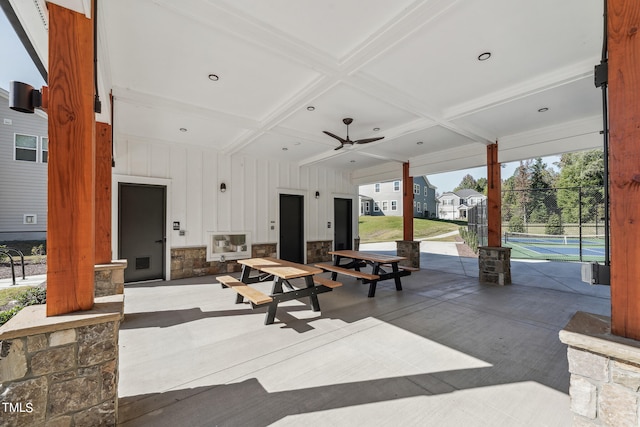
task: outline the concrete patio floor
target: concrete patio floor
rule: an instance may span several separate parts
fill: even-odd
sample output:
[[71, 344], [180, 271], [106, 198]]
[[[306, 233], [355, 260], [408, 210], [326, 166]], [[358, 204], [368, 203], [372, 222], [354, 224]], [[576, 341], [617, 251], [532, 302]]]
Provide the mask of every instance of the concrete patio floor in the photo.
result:
[[[566, 348], [558, 339], [558, 333], [577, 310], [610, 315], [609, 287], [592, 287], [580, 281], [580, 264], [512, 261], [513, 285], [504, 287], [478, 283], [477, 259], [448, 254], [453, 243], [423, 242], [422, 270], [402, 279], [404, 291], [397, 292], [392, 283], [380, 283], [375, 298], [366, 298], [367, 286], [341, 276], [344, 286], [319, 296], [322, 313], [312, 312], [306, 301], [293, 301], [279, 306], [274, 325], [264, 326], [265, 309], [253, 310], [248, 304], [235, 305], [235, 292], [220, 287], [213, 276], [189, 279], [128, 285], [125, 290], [125, 319], [120, 332], [119, 424], [125, 426], [362, 426], [566, 426], [571, 424]], [[384, 247], [361, 247], [384, 252]], [[262, 291], [269, 291], [269, 284], [262, 284]]]

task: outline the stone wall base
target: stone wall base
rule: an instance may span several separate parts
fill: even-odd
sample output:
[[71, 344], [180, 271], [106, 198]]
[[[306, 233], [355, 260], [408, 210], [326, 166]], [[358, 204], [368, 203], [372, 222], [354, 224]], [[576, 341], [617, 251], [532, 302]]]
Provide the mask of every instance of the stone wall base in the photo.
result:
[[402, 256], [407, 258], [407, 260], [402, 261], [398, 264], [409, 267], [416, 268], [420, 268], [420, 241], [396, 241], [397, 245], [397, 255]]
[[260, 244], [253, 244], [251, 252], [253, 258], [259, 258], [266, 257], [277, 258], [277, 243], [262, 243]]
[[480, 246], [478, 259], [479, 265], [479, 281], [485, 283], [491, 283], [501, 285], [509, 285], [512, 283], [510, 267], [510, 258], [511, 248], [505, 247], [496, 247]]
[[567, 356], [571, 375], [569, 392], [574, 426], [640, 426], [640, 342], [612, 335], [610, 327], [610, 318], [578, 311], [559, 335], [560, 340], [568, 346]]
[[230, 260], [222, 262], [218, 261], [206, 261], [206, 245], [199, 247], [177, 248], [171, 248], [171, 280], [233, 272], [240, 271], [240, 265], [234, 260]]
[[117, 422], [118, 400], [118, 337], [120, 320], [123, 312], [123, 294], [106, 297], [96, 298], [93, 309], [58, 316], [46, 317], [46, 305], [27, 306], [0, 328], [0, 394], [3, 403], [0, 407], [0, 425], [8, 426], [115, 426]]
[[325, 240], [323, 241], [307, 241], [307, 263], [310, 264], [320, 262], [332, 261], [332, 257], [329, 253], [332, 249], [333, 240]]

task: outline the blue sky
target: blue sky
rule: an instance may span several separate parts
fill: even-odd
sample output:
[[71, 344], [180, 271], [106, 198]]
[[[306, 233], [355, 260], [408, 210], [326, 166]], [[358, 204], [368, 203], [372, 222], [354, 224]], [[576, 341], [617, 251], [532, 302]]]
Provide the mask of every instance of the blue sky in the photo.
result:
[[[4, 13], [0, 13], [0, 87], [8, 90], [10, 81], [15, 80], [24, 82], [38, 88], [46, 84], [45, 83], [11, 26]], [[436, 186], [439, 193], [453, 190], [461, 181], [466, 174], [470, 174], [476, 179], [486, 176], [486, 167], [480, 167], [471, 169], [432, 175], [428, 175], [429, 181]], [[502, 179], [512, 176], [519, 162], [508, 163], [502, 170]], [[559, 160], [559, 156], [542, 158], [549, 167]]]
[[9, 90], [9, 82], [13, 80], [24, 82], [38, 89], [43, 86], [45, 82], [32, 61], [3, 12], [0, 12], [0, 87], [6, 90]]

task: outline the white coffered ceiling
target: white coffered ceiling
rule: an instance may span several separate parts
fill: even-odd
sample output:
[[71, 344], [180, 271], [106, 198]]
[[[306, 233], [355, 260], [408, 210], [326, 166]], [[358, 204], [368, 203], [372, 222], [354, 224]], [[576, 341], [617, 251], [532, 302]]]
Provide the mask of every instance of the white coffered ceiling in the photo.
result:
[[[485, 145], [499, 140], [501, 162], [598, 146], [602, 124], [600, 91], [593, 85], [593, 66], [601, 60], [603, 0], [227, 0], [99, 0], [100, 78], [103, 91], [113, 90], [116, 111], [114, 122], [116, 137], [186, 143], [211, 147], [229, 154], [246, 154], [284, 159], [302, 165], [319, 164], [342, 169], [382, 168], [390, 162], [410, 161], [416, 173], [431, 173], [485, 164]], [[385, 136], [385, 140], [335, 151], [339, 142], [321, 132], [325, 130], [344, 137], [346, 130], [341, 119], [352, 116], [351, 139]], [[492, 54], [485, 62], [477, 59], [484, 51]], [[218, 75], [219, 81], [210, 81], [209, 74]]]

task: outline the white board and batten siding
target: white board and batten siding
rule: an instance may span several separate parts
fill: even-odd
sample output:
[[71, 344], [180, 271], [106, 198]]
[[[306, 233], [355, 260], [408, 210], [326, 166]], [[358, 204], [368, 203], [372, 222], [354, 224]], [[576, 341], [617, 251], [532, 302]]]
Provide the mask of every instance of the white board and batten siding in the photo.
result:
[[[40, 147], [43, 137], [48, 137], [48, 121], [45, 113], [39, 111], [34, 114], [27, 114], [14, 111], [8, 108], [8, 92], [0, 88], [0, 242], [10, 240], [21, 240], [44, 239], [46, 234], [47, 214], [47, 163], [42, 163]], [[38, 140], [37, 162], [15, 160], [14, 135], [17, 134], [36, 136]], [[25, 215], [35, 216], [36, 222], [25, 224]]]
[[[349, 172], [319, 167], [302, 167], [275, 159], [257, 158], [238, 154], [229, 156], [213, 149], [197, 146], [145, 140], [132, 137], [118, 137], [116, 141], [116, 165], [114, 172], [123, 183], [129, 177], [157, 179], [159, 183], [166, 181], [170, 187], [168, 204], [167, 223], [179, 221], [182, 229], [186, 231], [183, 237], [178, 231], [170, 230], [167, 241], [171, 248], [206, 245], [207, 231], [247, 231], [251, 233], [252, 243], [264, 243], [277, 242], [279, 237], [279, 194], [304, 194], [305, 206], [305, 237], [306, 241], [321, 240], [333, 240], [334, 227], [328, 228], [328, 222], [333, 223], [333, 197], [350, 197], [354, 199], [354, 224], [357, 231], [357, 186], [352, 184]], [[220, 185], [223, 181], [226, 185], [226, 192], [220, 192]], [[316, 190], [320, 192], [320, 198], [315, 198]]]

